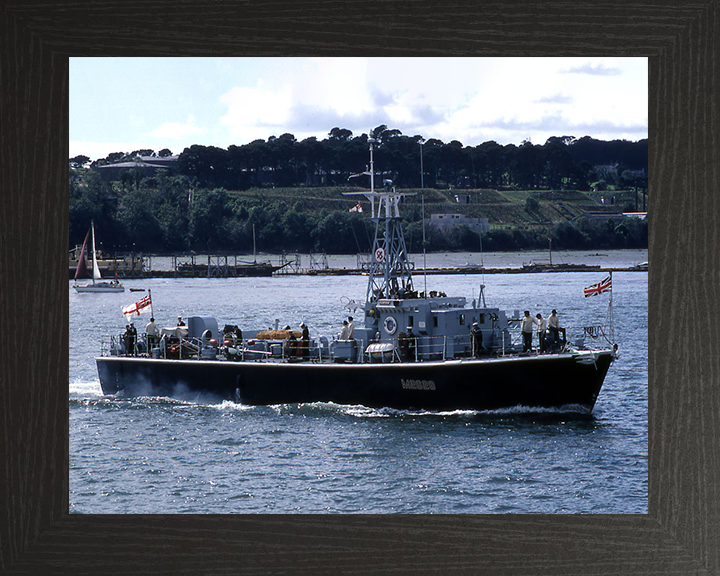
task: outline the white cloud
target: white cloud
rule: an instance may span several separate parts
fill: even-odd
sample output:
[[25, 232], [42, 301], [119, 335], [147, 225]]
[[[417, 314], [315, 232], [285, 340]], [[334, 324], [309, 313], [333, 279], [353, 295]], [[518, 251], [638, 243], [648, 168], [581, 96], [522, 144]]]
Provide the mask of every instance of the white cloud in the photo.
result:
[[238, 138], [245, 142], [257, 138], [266, 138], [270, 135], [267, 130], [273, 131], [279, 129], [283, 131], [290, 115], [290, 110], [293, 104], [290, 87], [286, 84], [278, 92], [265, 88], [259, 83], [258, 88], [242, 87], [236, 87], [220, 97], [220, 102], [227, 106], [227, 112], [220, 120], [222, 124], [228, 127], [232, 138]]
[[562, 71], [563, 73], [574, 74], [581, 74], [605, 76], [613, 76], [622, 74], [620, 68], [607, 66], [604, 62], [590, 62], [568, 68]]
[[228, 128], [231, 139], [241, 143], [289, 132], [300, 140], [311, 135], [323, 138], [333, 126], [351, 129], [356, 136], [380, 124], [399, 129], [405, 134], [460, 141], [471, 146], [489, 139], [518, 143], [529, 137], [537, 141], [551, 135], [562, 135], [603, 127], [610, 135], [612, 126], [629, 127], [624, 133], [640, 134], [638, 129], [647, 118], [647, 94], [630, 94], [633, 88], [627, 73], [630, 60], [607, 58], [326, 58], [298, 59], [263, 59], [263, 73], [255, 77], [253, 87], [239, 86], [224, 94], [219, 101], [228, 108], [221, 123]]
[[191, 136], [202, 135], [206, 133], [208, 129], [199, 127], [194, 125], [194, 119], [191, 115], [186, 123], [172, 122], [166, 122], [148, 134], [150, 138], [173, 140], [180, 140]]

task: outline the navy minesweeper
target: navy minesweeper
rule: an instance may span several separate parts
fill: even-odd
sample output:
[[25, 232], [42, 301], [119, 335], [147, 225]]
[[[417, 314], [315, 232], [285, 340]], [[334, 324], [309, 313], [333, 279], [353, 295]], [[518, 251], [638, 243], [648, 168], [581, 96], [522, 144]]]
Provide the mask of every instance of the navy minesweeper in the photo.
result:
[[363, 195], [369, 200], [375, 231], [364, 310], [364, 326], [355, 327], [352, 336], [331, 340], [323, 336], [312, 340], [291, 329], [253, 330], [226, 324], [221, 331], [215, 317], [189, 316], [187, 326], [162, 330], [158, 336], [130, 344], [115, 336], [96, 360], [103, 393], [130, 396], [182, 396], [200, 393], [251, 405], [324, 402], [415, 410], [488, 410], [520, 407], [592, 412], [609, 366], [617, 355], [617, 347], [600, 327], [584, 328], [584, 336], [603, 337], [605, 345], [592, 349], [584, 345], [584, 338], [568, 343], [564, 331], [547, 332], [547, 350], [522, 354], [510, 331], [521, 321], [519, 317], [508, 318], [503, 310], [486, 306], [483, 285], [478, 298], [469, 305], [465, 297], [450, 297], [441, 292], [418, 292], [413, 284], [412, 265], [408, 258], [398, 208], [406, 195], [389, 186], [378, 192], [374, 185], [372, 133], [369, 139], [370, 159], [370, 191], [346, 194]]

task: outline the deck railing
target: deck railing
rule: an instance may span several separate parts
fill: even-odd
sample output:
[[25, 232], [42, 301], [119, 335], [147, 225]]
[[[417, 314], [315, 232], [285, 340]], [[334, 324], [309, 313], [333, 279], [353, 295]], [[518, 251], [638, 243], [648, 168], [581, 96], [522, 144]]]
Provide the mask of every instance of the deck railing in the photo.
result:
[[[354, 363], [402, 362], [414, 362], [508, 355], [518, 353], [522, 347], [522, 335], [500, 331], [498, 341], [488, 342], [476, 353], [472, 334], [434, 337], [420, 335], [395, 342], [393, 348], [380, 352], [367, 352], [368, 345], [376, 342], [354, 341]], [[264, 341], [260, 347], [250, 341], [238, 340], [233, 346], [214, 349], [229, 359], [245, 361], [257, 360], [326, 362], [333, 360], [330, 347], [325, 347], [315, 339], [308, 343], [307, 354], [303, 355], [302, 340], [296, 340], [290, 347], [287, 340]], [[203, 350], [208, 350], [208, 342], [198, 338], [185, 339], [155, 340], [153, 346], [148, 346], [148, 338], [144, 333], [129, 349], [123, 334], [102, 338], [100, 356], [112, 355], [169, 358], [168, 351], [172, 345], [172, 357], [204, 359]], [[602, 325], [583, 327], [582, 337], [573, 343], [582, 349], [585, 338], [602, 341], [612, 345]], [[545, 351], [556, 352], [564, 349], [571, 340], [567, 336], [555, 344], [548, 333]], [[535, 333], [532, 344], [537, 345]], [[509, 333], [509, 341], [504, 340]], [[236, 351], [232, 354], [229, 347]], [[536, 347], [534, 352], [540, 352]]]

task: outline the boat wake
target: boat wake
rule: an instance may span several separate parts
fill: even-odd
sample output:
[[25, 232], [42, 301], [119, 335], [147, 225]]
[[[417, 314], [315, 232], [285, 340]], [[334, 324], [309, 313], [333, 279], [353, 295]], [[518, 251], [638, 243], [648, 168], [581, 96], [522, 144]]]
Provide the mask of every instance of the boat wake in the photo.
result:
[[543, 417], [568, 419], [592, 417], [592, 413], [583, 405], [569, 405], [553, 408], [533, 407], [520, 405], [508, 408], [489, 410], [475, 410], [461, 409], [436, 411], [421, 409], [416, 410], [387, 408], [373, 408], [362, 405], [345, 405], [332, 402], [321, 402], [290, 404], [279, 404], [267, 406], [257, 405], [249, 405], [222, 399], [214, 394], [193, 392], [181, 383], [174, 387], [172, 396], [161, 396], [153, 395], [148, 387], [147, 394], [134, 394], [128, 397], [121, 391], [113, 395], [104, 395], [98, 381], [77, 380], [70, 383], [70, 403], [80, 405], [100, 405], [105, 406], [120, 402], [147, 406], [160, 405], [191, 408], [196, 407], [211, 408], [223, 411], [239, 411], [246, 412], [261, 411], [270, 409], [278, 415], [311, 414], [344, 415], [362, 419], [385, 418], [455, 418], [459, 419]]
[[99, 380], [96, 379], [92, 380], [83, 380], [77, 379], [69, 382], [69, 393], [71, 398], [95, 398], [104, 396]]
[[585, 406], [577, 405], [566, 405], [561, 407], [553, 408], [518, 406], [493, 410], [472, 410], [462, 409], [438, 411], [385, 408], [372, 408], [361, 405], [343, 405], [330, 402], [318, 402], [302, 404], [287, 404], [271, 406], [278, 414], [304, 412], [343, 414], [358, 418], [401, 418], [405, 417], [436, 418], [516, 417], [531, 416], [538, 416], [561, 417], [565, 419], [592, 417], [592, 413]]

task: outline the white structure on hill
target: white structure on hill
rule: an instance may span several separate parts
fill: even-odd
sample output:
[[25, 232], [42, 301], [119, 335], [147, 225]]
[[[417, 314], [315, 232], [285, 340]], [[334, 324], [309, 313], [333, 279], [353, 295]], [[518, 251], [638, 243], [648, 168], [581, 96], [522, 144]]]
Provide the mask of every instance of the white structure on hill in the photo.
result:
[[479, 233], [490, 230], [488, 218], [470, 218], [460, 214], [450, 214], [432, 214], [427, 222], [429, 226], [433, 226], [443, 232], [446, 232], [451, 229], [460, 225], [466, 225], [472, 230]]

